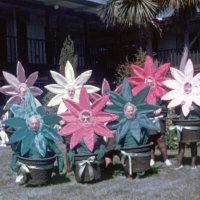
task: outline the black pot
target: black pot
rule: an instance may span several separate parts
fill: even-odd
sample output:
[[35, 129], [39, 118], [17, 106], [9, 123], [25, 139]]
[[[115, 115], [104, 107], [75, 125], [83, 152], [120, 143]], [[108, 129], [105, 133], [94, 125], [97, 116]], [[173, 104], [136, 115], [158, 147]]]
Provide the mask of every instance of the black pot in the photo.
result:
[[[150, 165], [150, 153], [153, 146], [152, 144], [145, 144], [147, 145], [142, 145], [137, 147], [131, 148], [123, 148], [120, 150], [127, 152], [125, 153], [130, 153], [134, 155], [132, 157], [131, 155], [131, 159], [132, 167], [131, 165], [132, 171], [132, 173], [143, 172], [149, 170], [151, 168]], [[130, 175], [130, 169], [128, 156], [126, 156], [123, 165], [124, 163], [124, 167], [125, 173]], [[122, 153], [121, 155], [123, 155]]]
[[180, 133], [180, 142], [186, 143], [187, 142], [191, 143], [192, 142], [196, 142], [200, 141], [200, 120], [186, 120], [172, 119], [172, 123], [175, 125], [178, 125], [182, 127], [182, 131]]
[[55, 159], [56, 161], [56, 157], [54, 154], [54, 156], [46, 158], [40, 159], [31, 159], [24, 157], [18, 156], [18, 159], [19, 161], [27, 166], [30, 172], [30, 175], [28, 181], [27, 179], [27, 184], [32, 185], [36, 185], [34, 186], [41, 185], [46, 185], [50, 183], [51, 177], [53, 171], [54, 165]]

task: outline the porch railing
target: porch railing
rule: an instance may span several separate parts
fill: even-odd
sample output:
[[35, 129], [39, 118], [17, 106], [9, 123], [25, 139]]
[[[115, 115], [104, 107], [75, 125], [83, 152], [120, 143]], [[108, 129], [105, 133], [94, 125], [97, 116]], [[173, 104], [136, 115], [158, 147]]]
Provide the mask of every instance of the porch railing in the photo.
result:
[[[183, 51], [182, 49], [168, 49], [166, 50], [162, 50], [158, 51], [158, 60], [161, 62], [170, 62], [172, 66], [174, 66], [175, 67], [180, 65], [180, 63]], [[194, 65], [198, 68], [200, 64], [200, 49], [195, 49], [197, 50], [190, 50], [189, 57], [192, 61]]]

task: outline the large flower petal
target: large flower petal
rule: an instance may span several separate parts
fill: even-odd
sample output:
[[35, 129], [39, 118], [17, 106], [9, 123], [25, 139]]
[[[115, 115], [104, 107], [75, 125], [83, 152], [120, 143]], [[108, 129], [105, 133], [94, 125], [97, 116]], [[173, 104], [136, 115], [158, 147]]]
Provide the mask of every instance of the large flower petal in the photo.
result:
[[79, 115], [82, 110], [79, 104], [76, 103], [70, 100], [66, 99], [67, 100], [63, 100], [66, 106], [74, 115], [79, 116]]
[[111, 90], [109, 82], [104, 78], [103, 80], [101, 92], [102, 96], [106, 95], [106, 93], [104, 93], [108, 90]]
[[142, 84], [135, 86], [132, 90], [133, 97], [134, 96], [138, 94], [138, 93], [146, 87], [146, 85], [142, 83]]
[[96, 100], [91, 107], [91, 109], [92, 109], [94, 113], [98, 113], [99, 112], [105, 107], [107, 102], [108, 102], [109, 98], [109, 96], [107, 95], [104, 96]]
[[26, 81], [25, 71], [21, 63], [18, 61], [17, 64], [17, 77], [20, 82], [23, 83]]
[[57, 84], [48, 84], [50, 85], [46, 85], [45, 88], [51, 92], [55, 94], [64, 94], [68, 91], [66, 89], [61, 86]]
[[172, 90], [170, 91], [163, 96], [162, 96], [161, 100], [168, 100], [175, 99], [179, 96], [181, 95], [182, 97], [182, 92], [181, 94], [180, 90]]
[[44, 92], [38, 87], [32, 86], [29, 88], [31, 92], [33, 95], [34, 96], [39, 96]]
[[81, 86], [85, 84], [89, 79], [91, 77], [92, 71], [93, 70], [90, 70], [86, 71], [82, 73], [75, 79], [75, 83], [77, 86]]
[[104, 123], [110, 122], [116, 120], [118, 118], [117, 115], [115, 115], [110, 113], [100, 112], [94, 116], [95, 121], [99, 122]]
[[61, 102], [59, 105], [57, 112], [57, 114], [59, 114], [64, 112], [68, 110], [68, 109], [64, 103], [65, 102]]
[[77, 130], [75, 133], [74, 131], [74, 135], [73, 133], [70, 140], [70, 149], [72, 149], [78, 145], [81, 141], [83, 137], [82, 136]]
[[146, 98], [146, 102], [150, 104], [156, 104], [156, 95], [154, 91], [150, 91], [152, 92], [149, 92]]
[[74, 70], [70, 62], [68, 60], [65, 66], [65, 76], [68, 83], [74, 83], [75, 77]]
[[53, 97], [47, 105], [48, 106], [54, 106], [59, 105], [62, 101], [63, 94], [57, 94], [57, 95]]
[[140, 66], [132, 64], [130, 67], [131, 67], [131, 69], [135, 75], [144, 80], [145, 76], [146, 76], [144, 71], [145, 70], [140, 67]]
[[50, 71], [51, 74], [53, 79], [55, 80], [55, 82], [64, 88], [68, 89], [66, 87], [68, 84], [68, 82], [64, 76], [59, 73], [54, 71]]
[[193, 65], [191, 59], [188, 59], [187, 63], [186, 64], [184, 69], [184, 73], [188, 80], [191, 80], [192, 79], [194, 74], [194, 70]]
[[97, 92], [101, 89], [95, 86], [89, 85], [84, 85], [84, 86], [86, 89], [88, 93], [92, 93]]
[[176, 79], [177, 83], [178, 81], [181, 85], [184, 81], [185, 83], [185, 78], [186, 78], [184, 74], [182, 74], [184, 73], [179, 70], [175, 68], [171, 67], [170, 69], [172, 76]]
[[30, 74], [27, 79], [25, 83], [26, 83], [28, 87], [30, 87], [34, 85], [38, 77], [38, 72], [33, 72], [35, 73]]
[[113, 138], [114, 137], [112, 132], [106, 127], [102, 124], [96, 124], [94, 127], [94, 129], [95, 133], [101, 136], [105, 136], [109, 138]]
[[3, 86], [0, 88], [2, 93], [5, 93], [3, 94], [14, 96], [12, 95], [17, 95], [19, 92], [17, 88], [11, 85], [7, 85]]
[[164, 84], [167, 88], [172, 89], [176, 89], [182, 87], [182, 84], [179, 82], [175, 80], [166, 80], [164, 81], [163, 82], [163, 86]]
[[151, 76], [153, 75], [154, 68], [154, 64], [152, 59], [148, 54], [145, 59], [144, 67], [144, 71], [146, 75]]
[[76, 121], [69, 123], [64, 126], [59, 132], [59, 135], [64, 136], [70, 135], [80, 130], [82, 127], [81, 123], [77, 122], [79, 121]]
[[179, 97], [174, 99], [168, 104], [168, 108], [172, 108], [182, 104], [184, 100], [184, 97], [182, 96]]
[[64, 121], [66, 118], [68, 123], [77, 121], [77, 117], [72, 114], [73, 113], [67, 112], [65, 112], [58, 115], [62, 118], [63, 118]]
[[18, 79], [13, 75], [10, 73], [4, 71], [2, 72], [4, 77], [9, 84], [17, 88], [19, 87], [20, 83]]
[[165, 76], [168, 71], [170, 68], [170, 63], [166, 63], [162, 65], [157, 68], [154, 73], [154, 77], [156, 80], [160, 78], [161, 77]]
[[13, 96], [8, 99], [4, 107], [4, 111], [5, 110], [9, 109], [10, 105], [15, 104], [21, 104], [22, 101], [20, 96], [16, 95], [17, 96]]
[[86, 109], [90, 110], [90, 105], [89, 96], [86, 90], [87, 89], [83, 87], [81, 90], [80, 96], [82, 97], [80, 100], [80, 107]]
[[95, 139], [94, 134], [94, 130], [93, 129], [89, 129], [89, 128], [85, 130], [88, 130], [84, 132], [87, 133], [86, 136], [83, 137], [85, 143], [88, 149], [92, 152], [94, 148]]

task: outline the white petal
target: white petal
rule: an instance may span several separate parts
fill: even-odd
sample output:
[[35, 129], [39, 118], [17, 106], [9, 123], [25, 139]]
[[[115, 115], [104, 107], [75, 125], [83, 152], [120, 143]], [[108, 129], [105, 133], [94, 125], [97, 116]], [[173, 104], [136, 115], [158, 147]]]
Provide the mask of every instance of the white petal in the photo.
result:
[[84, 86], [86, 89], [88, 93], [92, 93], [97, 92], [101, 89], [95, 86], [89, 85], [84, 85]]
[[196, 74], [193, 78], [191, 82], [193, 86], [198, 86], [200, 89], [200, 73]]
[[62, 102], [63, 94], [57, 94], [56, 96], [51, 99], [47, 106], [54, 106], [58, 105]]
[[164, 100], [169, 100], [177, 98], [178, 96], [182, 96], [181, 91], [179, 90], [174, 90], [170, 91], [164, 95], [163, 95], [161, 99]]
[[164, 86], [165, 85], [167, 88], [172, 89], [176, 89], [182, 87], [182, 83], [181, 85], [178, 81], [174, 80], [167, 80], [162, 82]]
[[75, 83], [77, 86], [82, 86], [83, 85], [88, 81], [91, 76], [92, 72], [92, 70], [87, 70], [89, 71], [86, 71], [82, 73], [76, 78]]
[[188, 59], [188, 60], [185, 66], [184, 71], [185, 76], [189, 79], [187, 80], [191, 80], [193, 78], [194, 70], [194, 69], [191, 59]]
[[54, 79], [56, 83], [60, 85], [60, 86], [67, 87], [68, 83], [69, 82], [65, 79], [64, 75], [63, 77], [60, 73], [54, 71], [50, 71], [51, 74], [53, 79]]
[[67, 90], [61, 86], [57, 84], [49, 84], [51, 85], [46, 85], [45, 88], [51, 92], [55, 94], [63, 94], [67, 92]]
[[74, 82], [75, 79], [74, 70], [70, 62], [68, 60], [65, 66], [65, 75], [66, 79], [69, 83]]
[[36, 107], [42, 106], [41, 105], [41, 104], [38, 99], [34, 97], [35, 103], [36, 103]]
[[184, 74], [182, 74], [184, 73], [179, 70], [175, 68], [171, 67], [170, 69], [171, 73], [174, 78], [175, 80], [176, 78], [176, 82], [177, 81], [181, 84], [183, 84], [184, 83], [186, 78]]
[[189, 106], [185, 104], [182, 106], [182, 111], [184, 116], [187, 116], [189, 114], [190, 110], [190, 106]]
[[68, 109], [63, 102], [61, 102], [58, 108], [57, 113], [58, 114], [60, 114], [67, 111]]
[[198, 95], [198, 98], [194, 98], [193, 101], [193, 102], [199, 106], [200, 106], [200, 97]]
[[168, 108], [172, 108], [182, 104], [182, 103], [184, 99], [183, 97], [179, 97], [179, 98], [174, 99], [168, 104]]

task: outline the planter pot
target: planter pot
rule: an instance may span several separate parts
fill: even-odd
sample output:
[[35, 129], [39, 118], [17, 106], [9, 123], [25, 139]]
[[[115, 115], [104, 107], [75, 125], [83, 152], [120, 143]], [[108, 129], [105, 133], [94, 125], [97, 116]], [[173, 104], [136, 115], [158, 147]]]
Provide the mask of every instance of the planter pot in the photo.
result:
[[27, 181], [27, 184], [32, 185], [46, 185], [50, 183], [52, 172], [54, 167], [54, 163], [56, 159], [56, 156], [40, 159], [31, 159], [19, 156], [18, 157], [18, 161], [22, 163], [23, 164], [25, 164], [29, 171], [29, 175], [30, 175]]
[[96, 158], [97, 154], [76, 154], [75, 157], [75, 163], [73, 171], [74, 169], [75, 177], [77, 182], [83, 182], [81, 183], [88, 182], [94, 182], [100, 180], [102, 177], [102, 169], [105, 163], [97, 161]]
[[184, 143], [189, 142], [196, 142], [200, 141], [200, 120], [186, 120], [172, 119], [173, 124], [175, 127], [177, 131], [177, 135], [181, 143], [182, 142]]
[[146, 145], [142, 145], [137, 147], [131, 148], [122, 148], [121, 151], [121, 161], [124, 167], [125, 173], [131, 175], [134, 173], [147, 171], [148, 170], [151, 168], [150, 165], [150, 153], [153, 145], [152, 144], [148, 144]]

